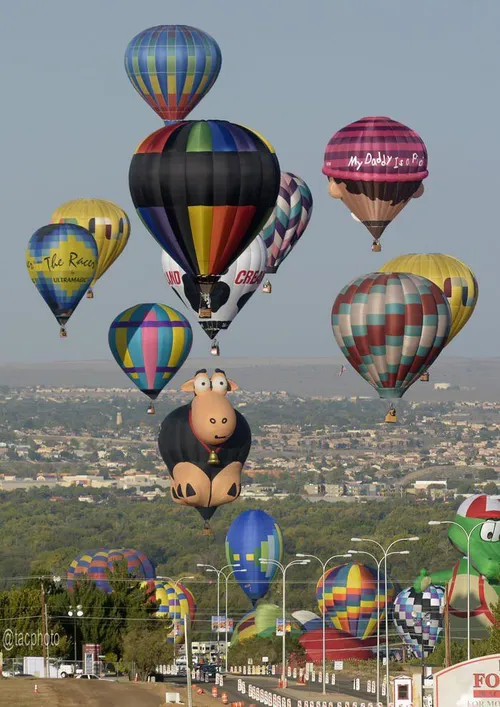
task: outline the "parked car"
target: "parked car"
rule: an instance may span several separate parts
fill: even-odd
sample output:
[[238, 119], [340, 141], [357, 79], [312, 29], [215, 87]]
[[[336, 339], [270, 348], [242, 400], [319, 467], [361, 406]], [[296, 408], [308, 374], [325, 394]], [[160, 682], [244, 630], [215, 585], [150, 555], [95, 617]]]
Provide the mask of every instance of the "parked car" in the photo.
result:
[[101, 678], [94, 674], [87, 674], [83, 673], [76, 676], [76, 679], [85, 679], [100, 680]]

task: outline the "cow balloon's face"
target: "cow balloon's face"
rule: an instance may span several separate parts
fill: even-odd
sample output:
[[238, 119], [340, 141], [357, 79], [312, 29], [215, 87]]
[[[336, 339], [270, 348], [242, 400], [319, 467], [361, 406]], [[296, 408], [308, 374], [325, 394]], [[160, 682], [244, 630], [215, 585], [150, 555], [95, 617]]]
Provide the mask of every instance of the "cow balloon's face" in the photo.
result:
[[237, 422], [235, 410], [226, 396], [230, 390], [234, 390], [238, 387], [233, 381], [229, 381], [223, 371], [217, 370], [210, 379], [206, 371], [199, 371], [193, 379], [182, 386], [182, 390], [194, 391], [195, 396], [191, 404], [191, 425], [196, 436], [206, 444], [218, 446], [224, 444], [235, 431]]

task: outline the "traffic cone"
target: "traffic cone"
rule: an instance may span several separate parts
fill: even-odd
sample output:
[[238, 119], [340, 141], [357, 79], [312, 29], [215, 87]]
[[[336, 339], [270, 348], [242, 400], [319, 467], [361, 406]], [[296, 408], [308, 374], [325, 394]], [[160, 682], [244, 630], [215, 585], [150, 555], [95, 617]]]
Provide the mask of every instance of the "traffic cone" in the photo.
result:
[[227, 692], [222, 692], [221, 699], [223, 705], [228, 705], [228, 696]]
[[37, 684], [35, 684], [34, 689], [34, 693], [37, 694], [39, 693]]

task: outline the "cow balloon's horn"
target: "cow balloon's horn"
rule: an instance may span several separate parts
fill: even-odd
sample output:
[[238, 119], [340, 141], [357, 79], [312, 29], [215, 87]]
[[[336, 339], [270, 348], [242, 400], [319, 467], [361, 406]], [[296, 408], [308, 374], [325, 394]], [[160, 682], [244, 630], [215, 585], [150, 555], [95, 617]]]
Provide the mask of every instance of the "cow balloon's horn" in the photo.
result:
[[216, 452], [213, 450], [211, 450], [209, 456], [208, 460], [208, 464], [216, 466], [220, 465], [220, 461], [218, 456]]

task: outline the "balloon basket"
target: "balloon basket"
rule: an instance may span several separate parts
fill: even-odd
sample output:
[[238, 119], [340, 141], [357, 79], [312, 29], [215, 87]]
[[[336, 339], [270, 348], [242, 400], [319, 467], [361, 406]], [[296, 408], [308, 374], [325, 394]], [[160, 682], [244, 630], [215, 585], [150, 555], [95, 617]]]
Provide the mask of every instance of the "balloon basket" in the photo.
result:
[[155, 413], [155, 409], [153, 405], [152, 404], [148, 407], [147, 412], [147, 414], [150, 415], [154, 415]]
[[211, 534], [213, 534], [210, 526], [207, 521], [207, 524], [206, 522], [202, 531], [203, 536], [207, 536], [208, 537], [213, 535]]
[[382, 248], [380, 243], [378, 241], [374, 241], [371, 248], [372, 252], [381, 252]]
[[67, 338], [67, 332], [64, 326], [61, 326], [60, 329], [60, 338]]
[[214, 342], [212, 346], [211, 345], [210, 354], [213, 356], [220, 356], [220, 350], [219, 346], [217, 342]]
[[92, 288], [89, 288], [87, 291], [86, 295], [87, 299], [92, 299], [94, 298], [94, 294]]
[[202, 319], [211, 319], [212, 317], [212, 311], [210, 308], [204, 307], [199, 309], [198, 314], [199, 318]]
[[427, 371], [420, 376], [420, 381], [423, 382], [429, 382], [430, 378], [430, 375]]
[[396, 409], [391, 407], [385, 417], [385, 423], [387, 423], [392, 424], [397, 423], [397, 416]]
[[272, 285], [270, 281], [268, 279], [263, 286], [262, 291], [264, 293], [268, 294], [272, 293]]

